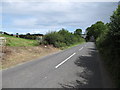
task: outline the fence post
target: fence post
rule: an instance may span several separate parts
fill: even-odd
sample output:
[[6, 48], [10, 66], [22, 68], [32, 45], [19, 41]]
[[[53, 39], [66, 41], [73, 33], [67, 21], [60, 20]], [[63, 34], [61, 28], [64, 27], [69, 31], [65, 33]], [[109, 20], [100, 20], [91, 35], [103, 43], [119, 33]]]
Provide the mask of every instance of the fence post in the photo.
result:
[[5, 48], [6, 44], [6, 38], [4, 37], [0, 37], [0, 58], [2, 58], [2, 56], [4, 53]]

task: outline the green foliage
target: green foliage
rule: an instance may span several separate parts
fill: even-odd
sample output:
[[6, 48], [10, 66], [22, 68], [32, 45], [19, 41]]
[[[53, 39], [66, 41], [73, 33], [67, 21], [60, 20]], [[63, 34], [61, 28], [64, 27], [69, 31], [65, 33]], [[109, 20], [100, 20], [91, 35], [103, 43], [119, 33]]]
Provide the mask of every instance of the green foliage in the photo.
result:
[[90, 27], [89, 27], [86, 29], [87, 33], [87, 40], [89, 40], [91, 36], [94, 36], [95, 40], [96, 39], [102, 35], [100, 34], [102, 34], [107, 31], [107, 25], [106, 25], [101, 21], [99, 21], [97, 22]]
[[68, 30], [63, 29], [57, 32], [53, 32], [47, 33], [44, 37], [43, 44], [46, 43], [54, 46], [55, 47], [59, 47], [57, 48], [62, 47], [69, 46], [78, 42], [81, 42], [82, 40], [80, 36], [79, 38], [76, 34], [75, 36], [74, 34], [69, 32]]
[[55, 45], [57, 45], [56, 42], [59, 43], [57, 42], [62, 42], [63, 41], [63, 37], [57, 32], [51, 32], [49, 33], [44, 36], [44, 40], [47, 44], [51, 44], [57, 47], [60, 47]]
[[100, 52], [103, 57], [104, 61], [108, 68], [108, 69], [110, 72], [113, 78], [113, 79], [116, 83], [119, 88], [120, 86], [120, 4], [118, 7], [111, 17], [111, 19], [110, 17], [111, 22], [106, 24], [106, 25], [100, 22], [95, 24], [88, 28], [87, 29], [88, 32], [87, 35], [88, 38], [93, 35], [94, 36], [96, 40], [96, 44]]
[[82, 32], [82, 30], [80, 29], [75, 29], [77, 30], [73, 33], [76, 35], [81, 36]]
[[[108, 63], [110, 64], [109, 68], [111, 69], [109, 70], [113, 72], [111, 73], [113, 76], [113, 77], [116, 81], [118, 86], [120, 87], [120, 4], [117, 9], [113, 14], [110, 19], [111, 19], [111, 21], [109, 25], [109, 29], [108, 33], [106, 37], [106, 40], [103, 41], [104, 44], [107, 44], [107, 47], [104, 49], [109, 53], [105, 54], [109, 60], [108, 62], [107, 60], [107, 65]], [[108, 54], [109, 56], [109, 57], [107, 56]]]
[[54, 46], [58, 48], [61, 47], [65, 47], [66, 45], [66, 43], [60, 42], [55, 42], [55, 45]]

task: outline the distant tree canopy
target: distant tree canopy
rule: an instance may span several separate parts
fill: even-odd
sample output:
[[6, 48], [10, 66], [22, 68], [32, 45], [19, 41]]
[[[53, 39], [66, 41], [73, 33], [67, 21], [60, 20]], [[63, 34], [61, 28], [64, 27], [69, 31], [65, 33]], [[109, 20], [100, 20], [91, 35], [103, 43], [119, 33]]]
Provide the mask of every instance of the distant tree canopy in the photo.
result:
[[86, 29], [87, 33], [87, 37], [86, 37], [88, 41], [92, 35], [93, 37], [94, 35], [95, 40], [96, 39], [102, 34], [106, 31], [107, 31], [107, 25], [106, 25], [101, 21], [99, 21], [97, 22], [90, 27], [89, 27]]
[[29, 39], [36, 40], [38, 36], [43, 36], [43, 34], [32, 34], [28, 33], [25, 35], [20, 34], [19, 37], [22, 38]]
[[74, 32], [75, 35], [77, 35], [81, 36], [82, 34], [82, 29], [76, 29]]

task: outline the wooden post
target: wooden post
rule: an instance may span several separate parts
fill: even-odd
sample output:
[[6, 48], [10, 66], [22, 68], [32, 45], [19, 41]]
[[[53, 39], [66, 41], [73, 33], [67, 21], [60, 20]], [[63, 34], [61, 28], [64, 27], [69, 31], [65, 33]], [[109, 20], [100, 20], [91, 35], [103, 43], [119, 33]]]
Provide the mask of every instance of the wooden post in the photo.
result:
[[6, 42], [6, 38], [4, 37], [0, 37], [0, 58], [2, 58], [2, 54], [3, 55], [5, 51], [3, 50], [5, 50]]

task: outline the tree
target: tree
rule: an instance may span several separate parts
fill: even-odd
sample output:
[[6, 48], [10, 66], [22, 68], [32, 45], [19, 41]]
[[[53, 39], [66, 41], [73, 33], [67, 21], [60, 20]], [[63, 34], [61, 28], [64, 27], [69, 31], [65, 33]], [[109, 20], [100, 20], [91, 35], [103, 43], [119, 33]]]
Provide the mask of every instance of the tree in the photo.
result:
[[118, 7], [116, 11], [113, 12], [115, 13], [111, 16], [110, 21], [111, 19], [110, 25], [110, 29], [109, 36], [113, 38], [111, 39], [114, 39], [116, 41], [120, 40], [120, 5], [118, 5]]
[[77, 35], [81, 36], [82, 32], [82, 29], [76, 29], [74, 32], [75, 35]]
[[105, 25], [102, 21], [99, 21], [97, 22], [90, 27], [89, 27], [86, 29], [87, 33], [87, 38], [89, 41], [90, 37], [94, 36], [95, 40], [98, 40], [96, 39], [102, 35], [100, 34], [103, 34], [107, 29], [106, 23]]
[[29, 33], [25, 34], [28, 35], [32, 35]]

